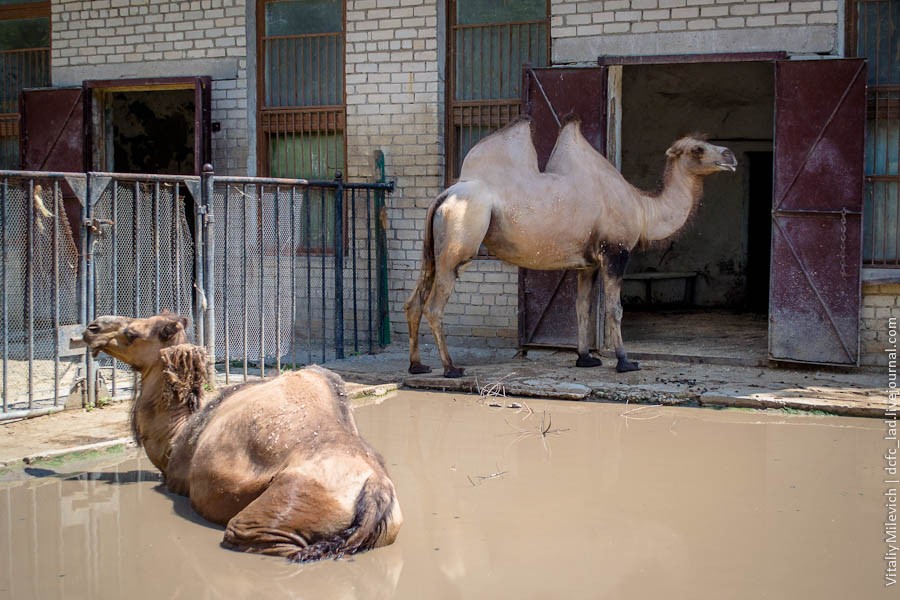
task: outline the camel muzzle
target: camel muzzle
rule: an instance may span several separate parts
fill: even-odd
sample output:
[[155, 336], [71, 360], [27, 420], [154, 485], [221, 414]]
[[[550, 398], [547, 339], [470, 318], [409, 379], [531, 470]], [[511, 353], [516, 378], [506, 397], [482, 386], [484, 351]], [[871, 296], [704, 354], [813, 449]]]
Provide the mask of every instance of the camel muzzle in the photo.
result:
[[738, 164], [736, 157], [730, 149], [726, 148], [722, 150], [721, 155], [723, 160], [715, 163], [717, 167], [725, 171], [736, 172], [736, 168]]

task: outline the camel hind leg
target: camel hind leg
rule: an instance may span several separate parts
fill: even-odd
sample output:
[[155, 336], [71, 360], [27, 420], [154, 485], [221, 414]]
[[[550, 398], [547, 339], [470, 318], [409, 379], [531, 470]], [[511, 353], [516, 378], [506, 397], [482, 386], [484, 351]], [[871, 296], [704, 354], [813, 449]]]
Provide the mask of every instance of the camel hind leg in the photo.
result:
[[422, 364], [419, 345], [419, 331], [425, 303], [429, 296], [434, 283], [434, 269], [432, 265], [422, 265], [422, 272], [415, 288], [405, 304], [405, 312], [408, 324], [409, 336], [409, 348], [410, 360], [409, 373], [415, 374], [431, 373], [431, 367]]
[[416, 288], [405, 305], [410, 332], [410, 372], [426, 372], [430, 369], [421, 365], [419, 354], [418, 337], [419, 322], [423, 313], [432, 330], [442, 363], [445, 377], [453, 378], [462, 376], [464, 370], [455, 366], [449, 353], [443, 331], [442, 323], [444, 310], [453, 290], [457, 277], [476, 255], [486, 235], [491, 222], [491, 202], [482, 195], [486, 193], [470, 182], [456, 184], [446, 191], [441, 204], [436, 208], [430, 222], [432, 245], [432, 262], [426, 262]]
[[324, 487], [320, 481], [301, 472], [286, 471], [277, 475], [267, 489], [228, 522], [222, 543], [226, 548], [253, 553], [281, 556], [296, 562], [304, 562], [329, 558], [336, 558], [392, 543], [402, 523], [402, 514], [396, 500], [393, 486], [385, 474], [373, 473], [363, 482], [356, 498], [349, 504]]
[[[297, 474], [290, 474], [282, 472], [273, 479], [269, 487], [228, 522], [222, 543], [225, 548], [259, 554], [280, 556], [300, 562], [313, 551], [307, 549], [319, 541], [337, 551], [336, 535], [342, 528], [336, 526], [334, 531], [322, 531], [324, 523], [341, 523], [346, 520], [346, 512], [328, 494], [317, 480]], [[315, 553], [321, 555], [324, 548]]]

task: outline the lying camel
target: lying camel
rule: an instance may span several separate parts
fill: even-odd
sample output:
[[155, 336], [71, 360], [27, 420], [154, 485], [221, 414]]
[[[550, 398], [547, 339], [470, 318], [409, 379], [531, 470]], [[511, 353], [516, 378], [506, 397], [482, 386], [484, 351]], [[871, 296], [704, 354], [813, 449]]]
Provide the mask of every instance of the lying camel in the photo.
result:
[[483, 245], [496, 257], [517, 266], [537, 270], [578, 269], [576, 300], [578, 367], [600, 366], [601, 360], [590, 355], [590, 292], [598, 274], [602, 272], [605, 310], [605, 343], [615, 349], [618, 373], [639, 369], [638, 364], [629, 360], [621, 338], [621, 283], [630, 254], [637, 245], [670, 238], [684, 226], [702, 194], [704, 177], [720, 171], [734, 172], [738, 162], [730, 150], [693, 137], [680, 138], [668, 149], [662, 189], [655, 193], [643, 192], [634, 187], [583, 137], [578, 118], [566, 118], [544, 172], [540, 172], [531, 134], [531, 119], [522, 116], [503, 129], [479, 141], [465, 157], [459, 181], [433, 200], [425, 218], [422, 269], [416, 286], [405, 305], [410, 337], [410, 373], [430, 373], [431, 368], [421, 363], [418, 334], [423, 312], [434, 334], [446, 377], [461, 377], [464, 370], [453, 365], [442, 330], [442, 315], [457, 278]]
[[403, 520], [393, 484], [379, 455], [360, 437], [340, 377], [326, 369], [314, 366], [226, 391], [217, 399], [201, 407], [206, 375], [206, 353], [203, 348], [185, 343], [186, 318], [166, 313], [144, 319], [115, 316], [100, 317], [89, 325], [82, 337], [95, 355], [101, 351], [132, 366], [141, 375], [141, 386], [132, 411], [132, 429], [136, 440], [163, 475], [168, 490], [189, 497], [192, 506], [203, 518], [226, 527], [222, 545], [236, 550], [280, 556], [299, 562], [338, 557], [393, 543]]

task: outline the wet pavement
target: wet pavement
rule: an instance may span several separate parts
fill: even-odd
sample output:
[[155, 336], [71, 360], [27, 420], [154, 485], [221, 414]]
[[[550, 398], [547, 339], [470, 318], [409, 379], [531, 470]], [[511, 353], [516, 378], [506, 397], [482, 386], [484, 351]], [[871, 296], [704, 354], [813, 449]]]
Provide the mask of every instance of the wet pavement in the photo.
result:
[[641, 370], [623, 374], [615, 373], [615, 359], [604, 353], [604, 366], [592, 368], [576, 368], [574, 351], [531, 349], [524, 357], [513, 350], [491, 350], [464, 348], [451, 348], [456, 365], [465, 368], [465, 377], [458, 379], [443, 379], [440, 360], [433, 346], [422, 345], [423, 362], [433, 368], [434, 372], [424, 375], [408, 375], [408, 352], [405, 346], [397, 344], [378, 354], [357, 356], [325, 364], [351, 381], [372, 384], [396, 383], [410, 388], [461, 391], [483, 394], [484, 390], [528, 397], [701, 406], [817, 411], [831, 414], [882, 418], [891, 406], [887, 400], [887, 370], [760, 366], [756, 364], [756, 352], [742, 354], [736, 349], [731, 357], [692, 343], [685, 352], [669, 355], [670, 360], [661, 360], [655, 345], [636, 343], [631, 356], [640, 360]]
[[139, 451], [118, 447], [84, 459], [88, 467], [60, 459], [35, 461], [0, 487], [0, 598], [324, 598], [695, 598], [896, 598], [884, 585], [884, 424], [877, 420], [818, 415], [533, 399], [516, 399], [403, 390], [356, 399], [356, 419], [362, 434], [383, 454], [397, 488], [406, 521], [396, 544], [345, 560], [297, 566], [276, 559], [230, 552], [219, 547], [223, 530], [198, 519], [185, 500], [162, 491], [158, 474]]

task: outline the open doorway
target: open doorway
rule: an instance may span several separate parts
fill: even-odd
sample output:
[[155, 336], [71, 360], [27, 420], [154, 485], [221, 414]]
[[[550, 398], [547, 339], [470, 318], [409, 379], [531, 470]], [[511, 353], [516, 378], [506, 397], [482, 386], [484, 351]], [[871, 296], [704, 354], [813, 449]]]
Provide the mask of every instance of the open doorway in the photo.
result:
[[84, 85], [88, 104], [86, 111], [90, 121], [86, 152], [89, 168], [96, 171], [172, 175], [199, 175], [210, 156], [210, 80], [206, 77], [176, 78], [137, 80], [86, 81]]
[[194, 123], [195, 103], [193, 89], [177, 89], [157, 91], [146, 90], [109, 92], [108, 125], [111, 130], [112, 150], [107, 158], [110, 164], [110, 171], [130, 173], [153, 173], [173, 175], [192, 174], [194, 169]]
[[622, 172], [626, 179], [642, 189], [655, 189], [661, 180], [666, 148], [677, 138], [691, 134], [706, 134], [710, 142], [731, 148], [740, 163], [736, 174], [715, 174], [706, 180], [701, 205], [678, 236], [632, 254], [622, 293], [624, 309], [623, 332], [633, 355], [679, 354], [763, 365], [767, 358], [767, 318], [771, 228], [774, 103], [774, 65], [768, 61], [761, 62], [624, 65], [622, 72]]

